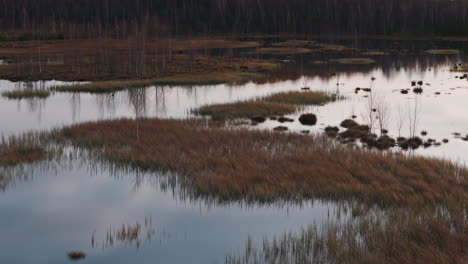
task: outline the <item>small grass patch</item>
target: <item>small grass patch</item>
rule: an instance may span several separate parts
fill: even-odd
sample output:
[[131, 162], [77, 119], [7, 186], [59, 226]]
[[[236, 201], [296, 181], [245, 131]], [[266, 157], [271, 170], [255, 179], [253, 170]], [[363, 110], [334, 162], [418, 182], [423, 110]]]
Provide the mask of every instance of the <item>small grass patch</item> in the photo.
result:
[[310, 91], [306, 92], [284, 92], [275, 94], [254, 100], [223, 104], [207, 105], [193, 111], [195, 114], [211, 116], [215, 120], [220, 120], [242, 118], [251, 118], [257, 116], [261, 116], [265, 117], [270, 116], [285, 115], [294, 113], [300, 106], [307, 105], [319, 105], [336, 100], [336, 96], [321, 92]]
[[203, 106], [198, 109], [194, 110], [194, 114], [210, 116], [215, 120], [235, 119], [240, 118], [251, 118], [255, 116], [269, 116], [284, 115], [293, 113], [297, 110], [295, 106], [286, 104], [257, 100], [255, 101], [250, 101], [238, 102], [226, 104], [218, 104]]
[[158, 85], [171, 86], [185, 86], [208, 85], [214, 85], [228, 83], [239, 83], [244, 82], [261, 77], [261, 73], [245, 72], [223, 72], [219, 73], [215, 72], [214, 73], [185, 75], [173, 76], [155, 79], [137, 80], [128, 80], [106, 81], [83, 84], [64, 86], [57, 86], [52, 88], [52, 90], [63, 92], [76, 92], [99, 93], [105, 93], [118, 91], [133, 88], [139, 88]]
[[353, 51], [356, 49], [348, 47], [342, 45], [334, 44], [321, 43], [316, 46], [321, 50], [319, 51], [328, 52], [338, 52], [349, 51]]
[[320, 105], [337, 100], [336, 95], [317, 91], [310, 91], [304, 92], [294, 91], [292, 92], [283, 92], [271, 95], [262, 99], [265, 101], [285, 104], [302, 105]]
[[386, 53], [382, 51], [375, 50], [371, 50], [369, 51], [361, 52], [362, 55], [367, 56], [381, 56], [386, 55]]
[[459, 53], [459, 51], [454, 49], [432, 49], [430, 50], [426, 50], [426, 53], [436, 55], [455, 55]]
[[278, 42], [271, 44], [272, 46], [279, 47], [302, 47], [314, 44], [315, 42], [316, 41], [304, 40], [289, 40], [282, 42]]
[[372, 59], [368, 58], [340, 58], [342, 59], [331, 60], [340, 64], [349, 64], [362, 65], [375, 63], [376, 62]]
[[7, 98], [10, 99], [17, 99], [38, 98], [46, 98], [50, 96], [50, 91], [46, 90], [38, 89], [20, 89], [22, 90], [17, 90], [9, 91], [2, 93], [2, 96]]

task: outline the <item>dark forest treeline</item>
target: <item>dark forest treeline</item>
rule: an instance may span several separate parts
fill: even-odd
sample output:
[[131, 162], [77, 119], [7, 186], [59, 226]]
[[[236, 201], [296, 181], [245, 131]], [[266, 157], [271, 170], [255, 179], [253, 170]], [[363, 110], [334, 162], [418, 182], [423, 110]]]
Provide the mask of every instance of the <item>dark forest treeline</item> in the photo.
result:
[[286, 33], [325, 34], [358, 34], [362, 35], [383, 34], [458, 35], [468, 34], [468, 0], [0, 0], [0, 30], [7, 33], [18, 32], [28, 32], [36, 35], [45, 34], [58, 34], [66, 38], [92, 38], [104, 36], [123, 38], [133, 34], [144, 32], [151, 36], [160, 35], [204, 34]]

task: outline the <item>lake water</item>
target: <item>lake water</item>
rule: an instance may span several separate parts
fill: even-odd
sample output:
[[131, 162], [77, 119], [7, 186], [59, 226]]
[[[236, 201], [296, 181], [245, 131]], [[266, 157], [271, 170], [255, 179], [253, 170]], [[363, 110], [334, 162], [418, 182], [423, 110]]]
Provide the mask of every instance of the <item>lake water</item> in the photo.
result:
[[[103, 165], [79, 158], [70, 160], [25, 166], [22, 173], [16, 168], [11, 179], [2, 183], [0, 195], [0, 258], [2, 263], [67, 263], [66, 253], [73, 250], [84, 251], [88, 257], [81, 263], [223, 263], [225, 254], [241, 251], [249, 234], [255, 241], [292, 231], [297, 231], [310, 224], [335, 219], [341, 212], [334, 203], [308, 201], [301, 205], [221, 204], [187, 198], [179, 187], [167, 188], [167, 175], [144, 174], [133, 171], [115, 171]], [[257, 126], [247, 126], [256, 129], [271, 129], [282, 124], [297, 132], [307, 129], [313, 132], [322, 132], [327, 125], [338, 126], [342, 120], [355, 115], [358, 122], [365, 123], [369, 112], [369, 93], [361, 91], [355, 94], [356, 88], [372, 88], [372, 95], [378, 105], [388, 110], [387, 128], [392, 136], [410, 136], [410, 114], [417, 112], [416, 135], [424, 130], [428, 132], [427, 138], [433, 138], [440, 142], [446, 138], [450, 142], [437, 147], [421, 148], [416, 153], [451, 159], [464, 164], [468, 159], [468, 142], [454, 137], [452, 133], [468, 134], [468, 117], [466, 113], [468, 96], [468, 80], [457, 78], [463, 74], [450, 71], [453, 66], [464, 61], [463, 52], [458, 55], [429, 55], [419, 52], [410, 56], [373, 56], [376, 63], [369, 65], [352, 65], [320, 64], [316, 61], [325, 60], [321, 55], [295, 58], [275, 78], [263, 83], [185, 87], [152, 87], [118, 92], [110, 94], [89, 94], [55, 93], [46, 99], [9, 100], [0, 96], [0, 133], [7, 136], [33, 130], [46, 130], [80, 122], [123, 117], [138, 117], [183, 118], [193, 117], [191, 110], [202, 105], [246, 100], [284, 91], [300, 91], [304, 84], [314, 90], [340, 94], [344, 99], [322, 106], [306, 108], [292, 115], [293, 123], [280, 124], [276, 121], [268, 121]], [[38, 87], [42, 89], [67, 83], [53, 81], [28, 83], [15, 83], [3, 80], [0, 84], [0, 93], [25, 87]], [[132, 225], [141, 224], [139, 242], [118, 239], [117, 230], [123, 225]], [[318, 125], [310, 127], [301, 125], [296, 119], [304, 112], [317, 114]], [[411, 81], [421, 81], [423, 94], [401, 94], [400, 89], [412, 88]]]
[[[306, 202], [300, 205], [277, 204], [269, 205], [241, 204], [214, 204], [208, 201], [183, 198], [177, 188], [167, 188], [162, 175], [147, 175], [135, 172], [115, 172], [104, 166], [100, 167], [80, 159], [47, 163], [29, 166], [22, 169], [23, 180], [8, 184], [0, 195], [0, 258], [2, 263], [67, 263], [67, 251], [78, 250], [85, 252], [87, 256], [83, 263], [223, 263], [226, 254], [243, 250], [245, 240], [250, 236], [259, 243], [263, 237], [271, 238], [286, 231], [297, 232], [303, 227], [315, 222], [319, 224], [331, 218], [336, 218], [336, 206], [326, 202]], [[109, 231], [137, 223], [141, 225], [138, 247], [136, 241], [120, 240], [114, 235], [112, 246], [108, 239]]]

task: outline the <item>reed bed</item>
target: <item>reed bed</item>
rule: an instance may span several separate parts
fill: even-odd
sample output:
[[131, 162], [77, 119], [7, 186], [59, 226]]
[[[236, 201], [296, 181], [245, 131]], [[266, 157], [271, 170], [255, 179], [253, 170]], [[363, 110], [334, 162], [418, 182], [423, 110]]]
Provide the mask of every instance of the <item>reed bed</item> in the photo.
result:
[[7, 98], [10, 99], [16, 99], [37, 98], [46, 98], [50, 96], [50, 91], [46, 90], [38, 89], [20, 89], [22, 90], [17, 90], [9, 91], [2, 93], [2, 96]]
[[220, 200], [252, 200], [267, 202], [281, 199], [296, 200], [319, 198], [338, 200], [355, 200], [368, 204], [384, 207], [435, 205], [457, 205], [467, 202], [467, 170], [448, 161], [388, 152], [376, 152], [358, 148], [340, 145], [322, 136], [305, 136], [288, 133], [284, 134], [264, 131], [252, 131], [240, 129], [230, 130], [204, 127], [196, 123], [172, 120], [146, 119], [133, 120], [123, 119], [119, 120], [93, 122], [67, 127], [54, 133], [53, 137], [60, 142], [71, 142], [78, 147], [90, 149], [102, 154], [104, 158], [117, 164], [150, 171], [174, 171], [184, 176], [190, 183], [195, 193], [215, 197]]
[[299, 108], [304, 105], [319, 105], [336, 100], [337, 96], [323, 92], [316, 92], [312, 91], [308, 92], [294, 92], [282, 92], [258, 99], [247, 101], [243, 101], [231, 103], [207, 105], [194, 110], [193, 112], [198, 115], [210, 116], [215, 120], [220, 120], [242, 118], [251, 118], [257, 116], [262, 116], [266, 117], [271, 116], [280, 116], [294, 113]]

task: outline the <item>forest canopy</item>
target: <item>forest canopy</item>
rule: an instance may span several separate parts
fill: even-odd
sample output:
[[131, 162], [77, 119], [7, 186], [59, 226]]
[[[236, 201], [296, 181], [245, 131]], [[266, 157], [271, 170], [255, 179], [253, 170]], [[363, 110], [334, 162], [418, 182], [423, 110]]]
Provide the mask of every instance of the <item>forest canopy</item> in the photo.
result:
[[0, 29], [4, 37], [15, 32], [30, 33], [22, 37], [29, 38], [54, 34], [61, 38], [93, 38], [105, 36], [120, 38], [124, 38], [130, 35], [144, 33], [150, 36], [166, 35], [235, 34], [275, 34], [279, 33], [300, 34], [318, 34], [381, 35], [404, 34], [433, 35], [462, 35], [468, 33], [467, 15], [468, 11], [468, 1], [461, 0], [247, 0], [66, 0], [0, 0]]

